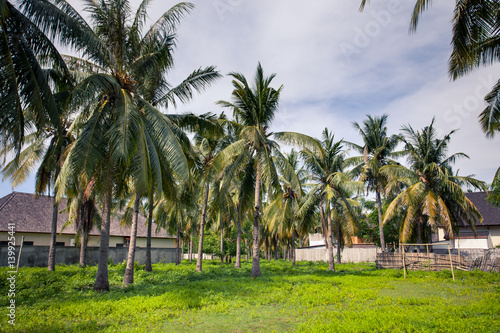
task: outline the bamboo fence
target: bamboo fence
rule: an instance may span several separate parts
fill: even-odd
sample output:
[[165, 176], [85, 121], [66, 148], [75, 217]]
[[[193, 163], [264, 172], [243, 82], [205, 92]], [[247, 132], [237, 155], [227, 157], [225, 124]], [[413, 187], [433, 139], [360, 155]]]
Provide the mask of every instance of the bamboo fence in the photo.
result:
[[[491, 259], [489, 252], [484, 256], [468, 262], [464, 256], [458, 255], [452, 255], [448, 246], [448, 254], [437, 254], [429, 252], [429, 246], [437, 244], [403, 244], [400, 248], [399, 253], [377, 253], [377, 257], [376, 262], [377, 268], [381, 268], [404, 269], [404, 275], [406, 279], [406, 269], [415, 270], [439, 271], [447, 269], [451, 270], [454, 280], [454, 269], [463, 270], [467, 271], [477, 269], [488, 272], [500, 272], [500, 258], [495, 259]], [[411, 252], [407, 253], [404, 248], [407, 246], [426, 246], [426, 252], [415, 253]]]

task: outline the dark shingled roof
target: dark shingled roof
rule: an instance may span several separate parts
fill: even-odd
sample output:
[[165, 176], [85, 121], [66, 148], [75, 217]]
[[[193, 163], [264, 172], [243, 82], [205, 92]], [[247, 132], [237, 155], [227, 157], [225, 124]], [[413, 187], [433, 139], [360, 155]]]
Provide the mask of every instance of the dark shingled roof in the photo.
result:
[[466, 197], [475, 205], [483, 217], [483, 223], [477, 223], [476, 226], [500, 226], [500, 206], [498, 207], [492, 206], [487, 200], [487, 192], [476, 192], [474, 193], [465, 193]]
[[[32, 233], [50, 233], [52, 218], [53, 198], [46, 196], [41, 196], [37, 197], [33, 194], [13, 192], [12, 193], [0, 199], [0, 232], [9, 231], [8, 224], [12, 222], [15, 226], [15, 232]], [[130, 228], [120, 225], [120, 217], [116, 216], [112, 216], [110, 230], [110, 236], [117, 236], [130, 237]], [[63, 199], [59, 205], [59, 210], [57, 232], [60, 233], [63, 226], [68, 220], [68, 212], [60, 212], [65, 209], [66, 204], [66, 200]], [[146, 220], [145, 216], [139, 215], [137, 234], [138, 237], [147, 237]], [[153, 226], [152, 235], [153, 238], [175, 238], [168, 234], [164, 229], [156, 233]], [[75, 227], [72, 225], [63, 229], [62, 234], [75, 234]], [[99, 231], [95, 228], [91, 231], [90, 235], [100, 235]]]

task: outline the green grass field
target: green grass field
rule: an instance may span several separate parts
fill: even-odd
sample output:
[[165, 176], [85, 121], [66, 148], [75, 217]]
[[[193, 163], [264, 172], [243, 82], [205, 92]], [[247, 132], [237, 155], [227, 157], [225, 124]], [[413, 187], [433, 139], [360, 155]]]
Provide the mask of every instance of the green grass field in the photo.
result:
[[378, 270], [371, 264], [349, 264], [337, 265], [337, 273], [327, 271], [327, 264], [302, 262], [293, 267], [287, 261], [269, 262], [261, 260], [262, 276], [256, 279], [250, 277], [251, 263], [245, 263], [239, 271], [229, 264], [223, 265], [213, 262], [205, 262], [203, 272], [195, 273], [195, 263], [184, 262], [177, 267], [173, 264], [158, 264], [153, 266], [154, 272], [145, 272], [141, 267], [137, 267], [134, 286], [123, 288], [121, 284], [125, 268], [125, 264], [109, 265], [111, 293], [97, 293], [92, 290], [96, 267], [81, 269], [76, 266], [57, 266], [57, 272], [49, 272], [44, 268], [21, 268], [16, 279], [16, 326], [8, 324], [8, 293], [7, 268], [0, 268], [0, 332], [208, 332], [408, 332], [500, 332], [500, 273], [456, 272], [456, 282], [452, 280], [450, 271], [434, 272], [409, 272], [406, 282], [400, 270]]

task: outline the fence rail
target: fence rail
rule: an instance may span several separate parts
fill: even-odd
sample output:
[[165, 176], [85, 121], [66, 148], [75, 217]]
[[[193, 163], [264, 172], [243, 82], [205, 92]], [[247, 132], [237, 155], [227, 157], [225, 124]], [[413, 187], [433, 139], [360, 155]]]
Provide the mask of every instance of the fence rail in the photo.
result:
[[415, 270], [421, 270], [438, 271], [447, 269], [451, 269], [452, 264], [454, 269], [465, 270], [470, 270], [479, 269], [488, 272], [500, 272], [500, 259], [491, 259], [489, 253], [482, 257], [468, 261], [464, 256], [454, 255], [449, 255], [430, 253], [405, 253], [403, 262], [403, 253], [377, 253], [377, 257], [376, 262], [377, 268], [384, 268], [403, 269], [405, 262], [406, 269]]

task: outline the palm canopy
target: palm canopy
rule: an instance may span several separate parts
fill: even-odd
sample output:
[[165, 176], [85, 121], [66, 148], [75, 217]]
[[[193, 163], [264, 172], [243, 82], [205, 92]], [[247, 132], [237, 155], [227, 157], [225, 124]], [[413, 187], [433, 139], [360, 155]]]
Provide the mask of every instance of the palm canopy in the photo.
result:
[[[456, 2], [452, 21], [453, 25], [452, 32], [452, 51], [449, 61], [449, 74], [453, 81], [480, 66], [492, 64], [500, 60], [500, 3], [496, 0], [461, 0]], [[479, 117], [480, 124], [488, 137], [493, 137], [500, 129], [500, 81], [498, 81], [486, 97], [487, 106], [482, 112]], [[432, 4], [432, 0], [416, 0], [413, 12], [411, 17], [410, 32], [416, 31], [420, 16]], [[363, 10], [369, 0], [362, 0], [360, 10]]]
[[[52, 127], [61, 134], [62, 130], [57, 102], [57, 98], [52, 93], [53, 82], [51, 75], [58, 71], [61, 81], [70, 82], [70, 77], [65, 62], [50, 39], [52, 35], [63, 31], [62, 25], [53, 24], [51, 33], [47, 27], [39, 22], [36, 16], [25, 9], [31, 4], [39, 1], [22, 1], [18, 7], [8, 1], [0, 0], [0, 80], [2, 84], [0, 88], [0, 132], [3, 146], [10, 146], [18, 156], [24, 142], [25, 133], [42, 130], [47, 126]], [[46, 15], [53, 15], [59, 10], [53, 6], [46, 6]], [[51, 68], [53, 71], [47, 71], [43, 68]]]
[[381, 193], [383, 193], [387, 180], [384, 175], [380, 172], [383, 165], [398, 164], [390, 158], [402, 155], [402, 152], [394, 152], [399, 140], [398, 136], [394, 135], [389, 136], [387, 132], [387, 115], [383, 115], [379, 117], [373, 117], [367, 114], [367, 119], [364, 121], [362, 126], [356, 122], [353, 123], [354, 128], [359, 132], [364, 142], [363, 146], [348, 142], [346, 143], [359, 152], [363, 154], [363, 156], [349, 158], [347, 164], [356, 164], [350, 173], [355, 176], [359, 176], [359, 180], [363, 182], [367, 185], [367, 189], [375, 191], [379, 220], [379, 228], [381, 247], [385, 252], [385, 243], [382, 220], [382, 212]]
[[432, 228], [443, 226], [452, 239], [453, 238], [459, 221], [465, 222], [475, 229], [475, 222], [482, 222], [482, 217], [477, 209], [464, 194], [461, 185], [465, 185], [484, 189], [484, 183], [475, 179], [471, 176], [463, 177], [452, 173], [451, 165], [459, 158], [468, 158], [464, 153], [458, 153], [448, 156], [447, 154], [448, 146], [451, 136], [456, 131], [452, 131], [440, 139], [437, 135], [433, 120], [430, 125], [420, 131], [416, 131], [410, 126], [403, 127], [401, 139], [404, 143], [408, 156], [409, 169], [399, 165], [390, 165], [383, 167], [381, 171], [389, 179], [388, 192], [395, 185], [401, 183], [406, 184], [407, 188], [396, 197], [388, 207], [384, 217], [384, 224], [398, 214], [402, 214], [403, 218], [400, 227], [400, 239], [404, 242], [408, 242], [414, 234], [415, 227], [417, 227], [417, 241], [422, 241], [423, 229], [426, 225]]

